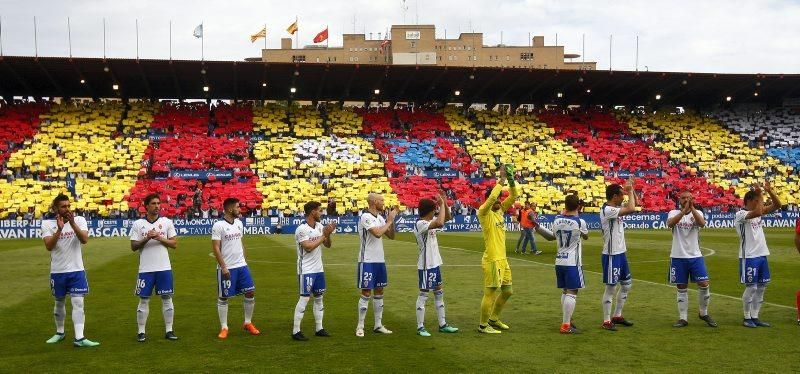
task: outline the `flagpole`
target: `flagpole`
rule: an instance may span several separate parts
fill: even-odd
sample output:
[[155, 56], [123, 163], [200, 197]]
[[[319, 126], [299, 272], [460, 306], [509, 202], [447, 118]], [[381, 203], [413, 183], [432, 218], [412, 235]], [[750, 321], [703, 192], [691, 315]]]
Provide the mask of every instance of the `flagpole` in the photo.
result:
[[68, 36], [69, 54], [70, 58], [72, 58], [72, 54], [71, 35], [71, 28], [70, 19], [69, 16], [67, 20], [68, 22]]
[[172, 59], [172, 20], [170, 20], [169, 23], [169, 54], [170, 62]]
[[0, 16], [0, 56], [1, 56], [5, 55], [3, 53], [2, 34], [2, 16]]
[[267, 49], [267, 45], [266, 30], [266, 22], [264, 25], [264, 47], [265, 51]]
[[581, 70], [584, 70], [585, 68], [585, 33], [583, 33], [582, 36], [582, 51], [581, 55], [582, 59], [581, 64]]
[[136, 58], [138, 61], [139, 57], [139, 34], [138, 19], [135, 20], [136, 38]]
[[329, 29], [329, 25], [326, 24], [326, 49], [330, 48], [329, 47], [329, 36], [330, 32]]
[[296, 15], [295, 27], [296, 25], [295, 35], [295, 39], [296, 49], [300, 49], [299, 46], [299, 29], [298, 18]]
[[204, 28], [204, 22], [201, 22], [201, 61], [204, 61], [204, 33], [205, 35]]
[[105, 61], [106, 57], [106, 20], [107, 19], [103, 18], [103, 58]]
[[609, 71], [612, 71], [612, 54], [613, 38], [613, 34], [610, 34], [609, 43]]
[[639, 72], [638, 71], [639, 51], [639, 37], [637, 33], [636, 38], [636, 44], [635, 63], [635, 71]]
[[38, 39], [37, 20], [35, 15], [34, 17], [34, 31], [35, 51], [35, 56], [38, 57]]

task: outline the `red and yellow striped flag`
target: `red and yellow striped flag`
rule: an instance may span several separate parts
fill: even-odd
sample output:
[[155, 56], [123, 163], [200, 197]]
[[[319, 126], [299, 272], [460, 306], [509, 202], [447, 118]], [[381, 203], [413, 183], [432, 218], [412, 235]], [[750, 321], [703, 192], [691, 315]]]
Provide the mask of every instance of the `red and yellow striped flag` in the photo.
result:
[[261, 38], [265, 38], [266, 36], [266, 27], [263, 28], [257, 33], [250, 36], [251, 42], [252, 43]]

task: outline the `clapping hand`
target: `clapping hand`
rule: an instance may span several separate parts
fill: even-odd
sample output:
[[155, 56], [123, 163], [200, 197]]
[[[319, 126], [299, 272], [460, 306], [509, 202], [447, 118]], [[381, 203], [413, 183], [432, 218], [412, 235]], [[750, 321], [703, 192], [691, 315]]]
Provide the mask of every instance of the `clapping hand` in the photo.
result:
[[323, 235], [327, 237], [328, 237], [334, 232], [335, 232], [336, 227], [336, 223], [332, 222], [323, 227]]

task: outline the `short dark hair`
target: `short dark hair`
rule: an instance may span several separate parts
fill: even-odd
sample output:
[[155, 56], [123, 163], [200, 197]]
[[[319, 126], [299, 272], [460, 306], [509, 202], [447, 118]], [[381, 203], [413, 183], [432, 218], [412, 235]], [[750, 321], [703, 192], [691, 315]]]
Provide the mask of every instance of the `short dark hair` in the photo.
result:
[[304, 208], [305, 216], [307, 217], [314, 211], [318, 209], [321, 205], [321, 203], [317, 201], [311, 201], [304, 204]]
[[159, 194], [155, 193], [152, 193], [145, 196], [144, 200], [144, 204], [147, 205], [154, 199], [159, 199], [160, 201], [160, 197]]
[[746, 193], [745, 194], [743, 199], [745, 204], [746, 204], [750, 201], [755, 199], [759, 197], [760, 195], [754, 191], [751, 190]]
[[620, 194], [621, 194], [623, 190], [621, 185], [615, 183], [607, 186], [605, 191], [606, 195], [606, 199], [608, 200], [612, 199], [615, 195]]
[[436, 204], [433, 200], [429, 199], [421, 199], [419, 203], [419, 216], [421, 217], [425, 216], [436, 209], [437, 205]]
[[56, 208], [58, 204], [63, 201], [68, 201], [70, 200], [69, 196], [66, 195], [62, 193], [61, 193], [55, 197], [52, 203], [52, 207]]
[[238, 205], [240, 201], [240, 200], [234, 197], [228, 197], [230, 198], [226, 198], [223, 203], [223, 209], [226, 210], [232, 206]]
[[576, 210], [580, 207], [581, 203], [580, 199], [579, 198], [576, 194], [570, 194], [565, 197], [565, 207], [568, 211], [572, 211]]

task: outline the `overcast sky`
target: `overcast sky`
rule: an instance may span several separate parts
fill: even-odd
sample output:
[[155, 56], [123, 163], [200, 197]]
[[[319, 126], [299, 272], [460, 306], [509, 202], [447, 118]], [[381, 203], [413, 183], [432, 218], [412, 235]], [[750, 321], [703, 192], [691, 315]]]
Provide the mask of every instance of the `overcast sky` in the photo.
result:
[[[598, 61], [598, 69], [609, 69], [609, 35], [613, 35], [611, 63], [614, 70], [634, 70], [636, 34], [639, 38], [639, 68], [652, 70], [739, 73], [800, 73], [800, 0], [770, 1], [703, 0], [685, 1], [540, 1], [408, 0], [405, 23], [436, 24], [438, 37], [454, 38], [461, 32], [473, 31], [484, 33], [484, 45], [500, 44], [502, 30], [503, 44], [526, 45], [528, 33], [545, 36], [545, 44], [553, 45], [558, 34], [558, 43], [565, 46], [567, 53], [581, 53], [581, 34], [586, 36], [586, 61]], [[403, 24], [402, 0], [298, 1], [205, 1], [193, 0], [82, 1], [0, 0], [0, 18], [2, 22], [2, 46], [4, 55], [34, 55], [34, 15], [38, 23], [38, 52], [40, 56], [68, 56], [67, 16], [71, 22], [73, 56], [103, 57], [103, 17], [106, 21], [106, 56], [118, 58], [136, 57], [135, 21], [139, 21], [139, 57], [144, 58], [169, 59], [169, 23], [172, 19], [172, 56], [176, 59], [200, 59], [201, 44], [192, 35], [193, 29], [203, 21], [205, 30], [205, 58], [213, 60], [238, 60], [259, 55], [264, 41], [250, 42], [249, 36], [267, 24], [267, 48], [279, 48], [280, 38], [287, 37], [286, 27], [299, 17], [300, 45], [311, 44], [315, 34], [330, 25], [330, 46], [342, 45], [342, 33], [373, 33], [373, 38], [394, 24]]]

